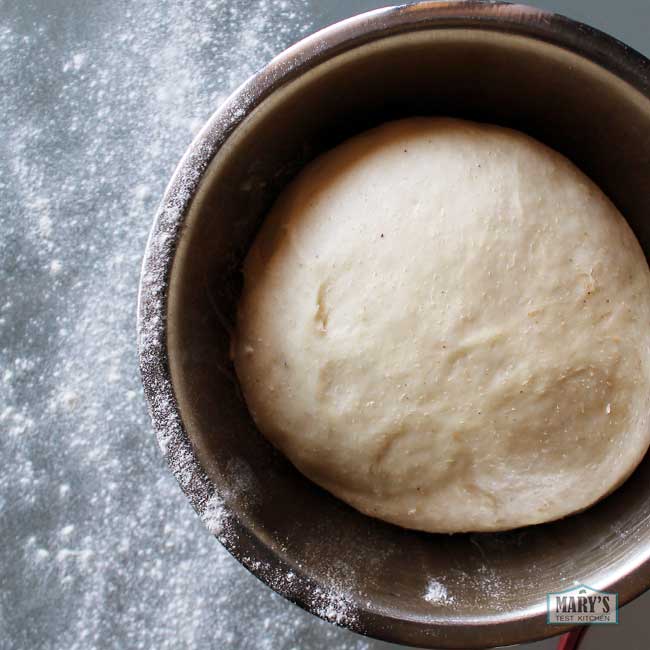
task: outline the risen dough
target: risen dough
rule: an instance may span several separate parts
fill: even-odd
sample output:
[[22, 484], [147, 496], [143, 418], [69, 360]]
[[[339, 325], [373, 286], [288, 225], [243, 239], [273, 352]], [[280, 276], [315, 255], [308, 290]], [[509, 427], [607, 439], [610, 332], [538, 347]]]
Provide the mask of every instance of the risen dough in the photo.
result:
[[351, 139], [310, 164], [279, 198], [247, 257], [233, 356], [247, 403], [260, 429], [306, 476], [361, 511], [399, 525], [429, 531], [483, 531], [507, 529], [556, 519], [589, 506], [619, 485], [641, 461], [650, 441], [648, 421], [650, 377], [650, 273], [640, 246], [622, 216], [598, 188], [564, 157], [521, 133], [482, 124], [434, 118], [396, 121]]

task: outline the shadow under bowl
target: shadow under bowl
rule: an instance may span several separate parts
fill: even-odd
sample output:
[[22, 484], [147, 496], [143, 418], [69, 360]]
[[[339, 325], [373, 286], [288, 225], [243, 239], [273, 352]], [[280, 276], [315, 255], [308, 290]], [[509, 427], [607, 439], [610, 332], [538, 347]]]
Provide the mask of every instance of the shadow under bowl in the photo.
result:
[[[650, 61], [602, 33], [562, 17], [523, 6], [472, 2], [423, 3], [374, 11], [334, 25], [292, 46], [237, 90], [209, 121], [183, 158], [167, 190], [149, 240], [142, 273], [138, 322], [142, 377], [160, 445], [187, 496], [211, 529], [242, 564], [274, 589], [310, 611], [356, 631], [393, 642], [439, 648], [475, 648], [520, 643], [564, 632], [566, 627], [546, 624], [546, 595], [581, 583], [616, 592], [622, 605], [650, 586], [650, 457], [617, 492], [585, 512], [554, 523], [499, 534], [432, 535], [403, 529], [361, 515], [304, 478], [258, 433], [239, 391], [229, 355], [230, 334], [242, 281], [241, 264], [263, 218], [280, 191], [306, 162], [355, 133], [392, 119], [418, 115], [444, 115], [500, 124], [524, 131], [566, 155], [604, 190], [626, 217], [647, 254], [650, 250]], [[447, 598], [429, 603], [423, 596], [431, 579], [446, 588]]]

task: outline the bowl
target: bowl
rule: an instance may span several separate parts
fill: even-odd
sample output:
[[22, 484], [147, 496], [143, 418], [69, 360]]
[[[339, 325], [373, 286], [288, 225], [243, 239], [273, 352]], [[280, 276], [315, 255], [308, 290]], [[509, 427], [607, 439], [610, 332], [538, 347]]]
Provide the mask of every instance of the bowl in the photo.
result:
[[522, 130], [563, 153], [600, 185], [630, 223], [646, 253], [650, 250], [650, 62], [623, 44], [582, 24], [526, 6], [481, 2], [427, 2], [372, 11], [328, 27], [286, 50], [240, 87], [210, 119], [182, 159], [166, 191], [150, 235], [141, 276], [138, 323], [141, 373], [160, 447], [187, 497], [210, 529], [245, 567], [276, 591], [311, 612], [361, 633], [393, 642], [431, 648], [477, 648], [526, 642], [566, 631], [567, 626], [547, 625], [546, 596], [581, 583], [617, 593], [622, 606], [650, 586], [650, 459], [646, 459], [623, 487], [587, 511], [556, 522], [498, 534], [433, 535], [403, 529], [362, 515], [305, 479], [257, 431], [240, 393], [228, 351], [241, 282], [241, 263], [263, 219], [279, 192], [305, 163], [353, 134], [388, 120], [414, 115], [446, 115], [499, 124]]

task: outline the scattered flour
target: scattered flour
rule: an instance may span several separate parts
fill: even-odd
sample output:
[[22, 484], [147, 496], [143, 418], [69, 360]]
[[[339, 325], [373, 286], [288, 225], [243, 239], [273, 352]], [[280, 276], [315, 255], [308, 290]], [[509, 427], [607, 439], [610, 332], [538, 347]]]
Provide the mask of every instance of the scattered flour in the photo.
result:
[[454, 598], [448, 594], [447, 588], [440, 582], [434, 579], [432, 579], [428, 582], [426, 590], [423, 596], [424, 600], [432, 604], [439, 605], [446, 605], [453, 604]]
[[87, 54], [83, 52], [73, 54], [69, 61], [66, 62], [63, 67], [63, 71], [67, 72], [71, 70], [75, 71], [79, 71], [83, 67], [87, 60]]
[[222, 498], [218, 494], [213, 494], [207, 501], [202, 515], [202, 519], [210, 532], [217, 537], [221, 539], [230, 533], [230, 516], [229, 512], [225, 506]]
[[318, 589], [314, 595], [312, 604], [316, 613], [326, 620], [341, 625], [346, 625], [352, 623], [356, 618], [356, 611], [352, 605], [352, 601], [345, 591], [344, 587], [338, 585], [334, 585], [327, 589]]
[[57, 275], [61, 272], [63, 267], [61, 261], [56, 259], [53, 259], [50, 264], [50, 274], [53, 275]]
[[68, 525], [63, 527], [60, 531], [60, 536], [64, 538], [68, 538], [73, 532], [75, 527], [72, 523]]
[[[0, 530], [7, 532], [0, 547], [0, 624], [3, 650], [95, 649], [164, 650], [269, 650], [316, 649], [363, 650], [375, 644], [310, 616], [264, 586], [239, 565], [208, 532], [189, 505], [157, 450], [141, 390], [135, 346], [136, 299], [142, 255], [155, 210], [173, 169], [195, 133], [221, 101], [254, 70], [310, 29], [308, 0], [156, 0], [71, 3], [36, 0], [32, 3], [6, 3], [0, 19], [0, 108], [4, 129], [0, 144], [0, 194], [3, 234], [0, 240], [0, 428], [0, 457], [8, 459], [0, 476]], [[343, 622], [348, 604], [340, 589], [317, 596], [324, 617]], [[228, 517], [218, 499], [208, 500], [203, 517], [216, 535], [228, 533]], [[298, 576], [278, 576], [287, 591]]]

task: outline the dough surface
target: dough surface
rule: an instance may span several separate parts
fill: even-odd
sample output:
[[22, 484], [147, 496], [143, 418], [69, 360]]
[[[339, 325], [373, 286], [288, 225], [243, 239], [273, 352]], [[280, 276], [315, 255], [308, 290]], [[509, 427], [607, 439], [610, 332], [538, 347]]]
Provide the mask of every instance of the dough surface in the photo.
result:
[[499, 127], [443, 118], [415, 118], [389, 123], [347, 141], [308, 165], [277, 201], [250, 250], [244, 266], [245, 282], [231, 351], [248, 407], [261, 432], [305, 475], [361, 512], [405, 527], [434, 532], [495, 531], [553, 520], [588, 507], [620, 485], [639, 463], [649, 446], [650, 368], [650, 271], [638, 242], [622, 216], [597, 187], [564, 157], [525, 135]]

